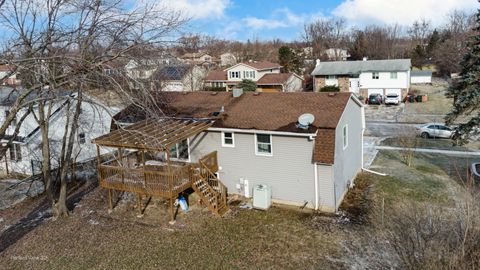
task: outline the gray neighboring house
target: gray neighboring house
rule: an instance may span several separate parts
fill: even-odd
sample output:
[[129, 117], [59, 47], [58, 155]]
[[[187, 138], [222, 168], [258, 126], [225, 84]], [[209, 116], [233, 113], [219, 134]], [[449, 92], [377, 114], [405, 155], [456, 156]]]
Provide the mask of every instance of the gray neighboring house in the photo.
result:
[[[183, 151], [183, 162], [198, 162], [199, 158], [214, 151], [218, 153], [219, 170], [215, 172], [228, 189], [228, 193], [251, 197], [254, 186], [261, 184], [269, 185], [272, 190], [272, 200], [276, 203], [301, 206], [328, 212], [336, 211], [363, 164], [363, 153], [364, 109], [362, 104], [352, 93], [308, 93], [304, 92], [286, 93], [236, 93], [235, 98], [231, 92], [210, 92], [199, 91], [182, 93], [174, 92], [159, 92], [157, 104], [168, 117], [202, 119], [208, 118], [213, 120], [213, 125], [205, 131], [181, 143], [182, 147], [188, 146], [188, 151]], [[132, 123], [146, 118], [142, 110], [131, 105], [114, 117], [121, 123]], [[304, 113], [312, 113], [316, 120], [308, 127], [298, 126], [297, 118]]]
[[311, 74], [314, 78], [314, 91], [319, 91], [322, 87], [334, 85], [339, 87], [341, 92], [352, 92], [365, 98], [372, 94], [378, 94], [385, 95], [393, 93], [397, 94], [402, 97], [406, 96], [410, 87], [410, 79], [411, 59], [368, 60], [365, 58], [364, 60], [354, 61], [345, 61], [323, 62], [317, 60], [316, 66]]

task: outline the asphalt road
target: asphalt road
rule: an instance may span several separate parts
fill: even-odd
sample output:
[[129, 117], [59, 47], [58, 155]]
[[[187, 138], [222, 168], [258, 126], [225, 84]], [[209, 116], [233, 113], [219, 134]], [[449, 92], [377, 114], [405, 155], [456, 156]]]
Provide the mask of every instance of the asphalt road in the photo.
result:
[[368, 122], [367, 120], [366, 125], [365, 136], [382, 137], [402, 136], [406, 136], [415, 135], [415, 126], [418, 124], [410, 124], [390, 122]]

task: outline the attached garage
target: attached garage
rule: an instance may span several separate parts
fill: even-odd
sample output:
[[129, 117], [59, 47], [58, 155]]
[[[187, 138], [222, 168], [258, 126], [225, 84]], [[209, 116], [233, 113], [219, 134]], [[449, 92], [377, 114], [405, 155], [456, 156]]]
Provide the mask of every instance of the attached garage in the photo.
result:
[[385, 91], [385, 95], [392, 94], [396, 94], [400, 97], [402, 97], [402, 93], [401, 89], [386, 89]]
[[384, 89], [368, 89], [368, 96], [372, 95], [373, 94], [379, 94], [383, 96], [384, 94]]

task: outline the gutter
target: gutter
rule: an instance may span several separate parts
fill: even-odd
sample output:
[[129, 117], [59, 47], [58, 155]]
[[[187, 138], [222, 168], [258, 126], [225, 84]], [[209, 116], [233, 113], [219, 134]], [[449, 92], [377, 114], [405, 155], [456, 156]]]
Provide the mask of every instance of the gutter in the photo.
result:
[[272, 131], [267, 130], [247, 129], [226, 128], [221, 128], [211, 127], [206, 130], [208, 131], [224, 131], [228, 132], [249, 133], [255, 133], [260, 134], [265, 133], [263, 134], [282, 135], [288, 136], [305, 137], [309, 137], [309, 139], [312, 139], [318, 134], [314, 133], [298, 133], [292, 132]]

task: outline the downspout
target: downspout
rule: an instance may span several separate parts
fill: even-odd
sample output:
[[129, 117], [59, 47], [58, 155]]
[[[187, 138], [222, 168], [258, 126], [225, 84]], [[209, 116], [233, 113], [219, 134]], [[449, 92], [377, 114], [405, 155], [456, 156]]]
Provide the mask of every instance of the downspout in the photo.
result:
[[319, 206], [319, 202], [318, 185], [318, 172], [317, 163], [314, 163], [314, 176], [315, 194], [315, 210], [318, 210]]

